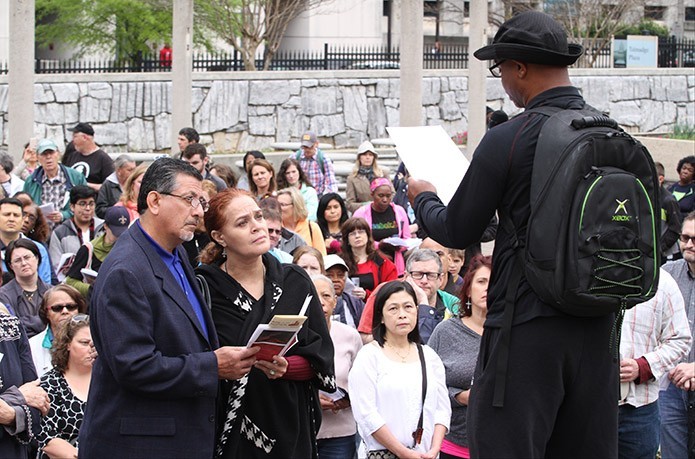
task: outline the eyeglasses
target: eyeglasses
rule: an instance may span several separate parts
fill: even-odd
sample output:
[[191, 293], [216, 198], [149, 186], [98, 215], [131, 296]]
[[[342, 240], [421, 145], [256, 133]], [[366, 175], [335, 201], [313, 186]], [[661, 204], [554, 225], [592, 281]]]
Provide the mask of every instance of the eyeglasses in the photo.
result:
[[30, 222], [36, 222], [37, 218], [37, 216], [33, 214], [25, 214], [25, 218]]
[[695, 236], [690, 236], [685, 234], [681, 234], [679, 237], [681, 243], [685, 244], [686, 246], [689, 241], [695, 245]]
[[433, 281], [438, 279], [441, 277], [442, 273], [429, 272], [422, 272], [417, 271], [413, 272], [409, 272], [409, 275], [413, 278], [417, 280], [422, 280], [425, 276], [428, 280]]
[[76, 206], [83, 208], [88, 208], [95, 207], [95, 205], [96, 205], [94, 201], [90, 201], [86, 202], [84, 201], [80, 201], [76, 203]]
[[56, 313], [59, 313], [63, 311], [63, 309], [67, 309], [69, 311], [74, 311], [78, 309], [78, 305], [75, 303], [64, 303], [60, 304], [57, 304], [49, 306], [50, 310]]
[[30, 254], [25, 255], [25, 256], [12, 259], [11, 262], [12, 265], [19, 265], [23, 263], [28, 263], [33, 257], [34, 259], [36, 255]]
[[493, 65], [494, 66], [489, 67], [489, 71], [492, 76], [496, 78], [500, 78], [501, 76], [501, 69], [499, 68], [501, 64], [505, 62], [507, 60], [501, 60], [497, 62]]
[[209, 203], [203, 198], [190, 195], [191, 196], [183, 196], [171, 193], [160, 192], [160, 194], [166, 195], [174, 197], [181, 199], [185, 201], [193, 208], [198, 208], [198, 205], [202, 207], [203, 212], [207, 212], [209, 209]]
[[89, 322], [89, 316], [86, 314], [80, 313], [73, 316], [72, 316], [70, 320], [72, 324], [78, 324], [84, 322]]
[[282, 233], [282, 229], [278, 229], [268, 228], [268, 233], [270, 234], [274, 234], [281, 235]]
[[293, 206], [293, 203], [279, 203], [280, 207], [282, 208], [286, 207], [290, 207]]

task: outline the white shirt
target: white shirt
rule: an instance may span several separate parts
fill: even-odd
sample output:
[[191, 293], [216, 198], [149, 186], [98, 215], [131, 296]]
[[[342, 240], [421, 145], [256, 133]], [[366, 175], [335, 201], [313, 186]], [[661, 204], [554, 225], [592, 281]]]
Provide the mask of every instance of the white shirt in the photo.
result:
[[658, 289], [654, 297], [650, 300], [626, 311], [621, 330], [620, 352], [623, 359], [629, 358], [634, 359], [645, 357], [655, 379], [641, 384], [630, 383], [625, 403], [638, 407], [654, 402], [658, 399], [659, 381], [684, 357], [688, 355], [692, 340], [691, 333], [685, 309], [683, 297], [676, 282], [670, 274], [661, 268]]
[[[349, 389], [354, 417], [357, 422], [360, 435], [365, 442], [368, 451], [386, 449], [371, 435], [385, 424], [394, 436], [406, 447], [412, 447], [413, 443], [412, 433], [417, 427], [422, 405], [421, 366], [419, 359], [412, 362], [402, 363], [388, 359], [377, 342], [373, 341], [361, 349], [349, 375]], [[445, 369], [440, 359], [434, 351], [423, 345], [427, 376], [427, 390], [423, 413], [423, 433], [421, 443], [412, 449], [421, 452], [427, 452], [431, 447], [435, 424], [439, 424], [449, 428], [451, 413], [451, 407], [445, 380]]]

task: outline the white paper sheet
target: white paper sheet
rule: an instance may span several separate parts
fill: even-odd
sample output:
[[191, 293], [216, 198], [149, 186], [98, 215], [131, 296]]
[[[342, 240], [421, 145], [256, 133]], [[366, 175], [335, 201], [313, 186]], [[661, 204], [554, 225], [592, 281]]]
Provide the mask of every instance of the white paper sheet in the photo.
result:
[[448, 204], [456, 191], [469, 166], [469, 162], [464, 155], [441, 126], [423, 126], [419, 127], [386, 127], [387, 131], [396, 144], [396, 149], [400, 158], [404, 163], [412, 177], [430, 182], [437, 188], [437, 194], [444, 204]]

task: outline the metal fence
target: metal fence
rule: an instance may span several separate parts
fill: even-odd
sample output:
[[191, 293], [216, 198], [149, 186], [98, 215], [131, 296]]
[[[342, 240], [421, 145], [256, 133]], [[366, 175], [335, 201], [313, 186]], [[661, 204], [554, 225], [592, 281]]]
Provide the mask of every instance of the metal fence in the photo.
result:
[[[279, 51], [273, 58], [268, 70], [326, 70], [349, 69], [400, 69], [400, 52], [398, 48], [376, 47], [359, 47], [337, 46], [325, 44], [323, 50], [311, 51]], [[171, 71], [171, 62], [160, 60], [158, 55], [139, 55], [132, 59], [113, 60], [85, 59], [55, 60], [35, 59], [35, 74], [74, 73], [149, 72]], [[677, 40], [673, 38], [660, 38], [658, 50], [658, 67], [695, 67], [695, 40]], [[467, 45], [444, 45], [435, 52], [428, 49], [423, 54], [423, 68], [428, 69], [468, 69], [469, 53]], [[193, 71], [244, 71], [246, 67], [239, 53], [235, 51], [230, 53], [196, 53], [193, 58]], [[586, 52], [574, 66], [580, 68], [587, 67], [602, 68], [621, 67], [612, 61], [610, 45], [602, 47], [585, 46]], [[263, 57], [260, 53], [255, 60], [256, 69], [263, 69]], [[0, 74], [7, 73], [7, 62], [0, 62]]]

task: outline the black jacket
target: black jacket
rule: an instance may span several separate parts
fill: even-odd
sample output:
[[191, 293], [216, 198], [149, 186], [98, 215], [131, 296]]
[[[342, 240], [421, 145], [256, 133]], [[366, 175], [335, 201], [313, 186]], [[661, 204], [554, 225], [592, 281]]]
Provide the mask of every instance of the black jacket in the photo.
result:
[[[524, 240], [530, 212], [530, 185], [537, 137], [543, 124], [548, 118], [540, 114], [524, 112], [514, 118], [489, 130], [474, 153], [469, 169], [448, 206], [444, 206], [436, 195], [430, 192], [421, 193], [415, 200], [415, 212], [419, 223], [431, 237], [446, 247], [464, 248], [480, 240], [496, 210], [501, 221], [511, 218], [519, 240]], [[492, 276], [488, 292], [488, 312], [486, 326], [500, 327], [505, 303], [506, 288], [515, 265], [512, 238], [500, 223], [496, 238], [493, 259]], [[514, 325], [537, 317], [562, 315], [549, 305], [542, 303], [523, 277], [517, 292]], [[575, 87], [556, 87], [538, 95], [527, 104], [527, 109], [542, 106], [554, 106], [564, 108], [581, 108], [586, 104]]]

